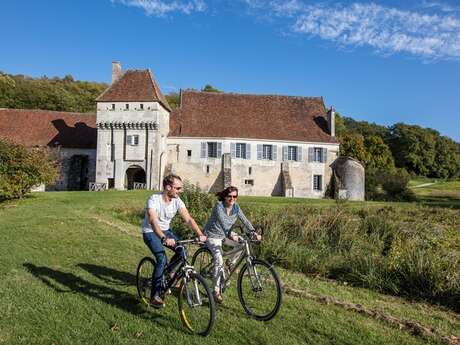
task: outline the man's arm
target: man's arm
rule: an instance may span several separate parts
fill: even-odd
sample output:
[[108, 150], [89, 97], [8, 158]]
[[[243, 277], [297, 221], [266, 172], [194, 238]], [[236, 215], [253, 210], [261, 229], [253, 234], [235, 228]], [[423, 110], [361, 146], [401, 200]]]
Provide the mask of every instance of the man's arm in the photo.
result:
[[154, 208], [149, 208], [147, 212], [148, 214], [149, 223], [150, 223], [155, 234], [161, 239], [165, 238], [164, 241], [162, 239], [162, 243], [167, 245], [168, 246], [174, 246], [175, 244], [175, 240], [173, 239], [166, 238], [166, 237], [160, 227], [157, 213]]
[[198, 226], [194, 219], [191, 216], [188, 211], [186, 207], [181, 207], [183, 208], [179, 209], [179, 213], [186, 224], [192, 228], [199, 238], [199, 240], [203, 242], [206, 241], [206, 237]]

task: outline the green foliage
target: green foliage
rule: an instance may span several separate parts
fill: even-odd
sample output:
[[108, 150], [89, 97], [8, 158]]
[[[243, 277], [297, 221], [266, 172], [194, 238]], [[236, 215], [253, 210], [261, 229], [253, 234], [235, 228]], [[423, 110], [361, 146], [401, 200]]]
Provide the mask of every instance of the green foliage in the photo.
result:
[[370, 168], [366, 170], [366, 178], [365, 182], [366, 198], [368, 200], [402, 201], [415, 201], [416, 197], [412, 190], [409, 187], [410, 175], [403, 169], [396, 169], [390, 170]]
[[175, 109], [180, 107], [180, 94], [176, 92], [172, 92], [164, 96], [167, 100], [172, 109]]
[[393, 171], [395, 167], [394, 160], [390, 149], [380, 136], [373, 135], [365, 137], [364, 141], [366, 149], [368, 153], [368, 160], [366, 166], [367, 169], [378, 169], [382, 170]]
[[41, 184], [50, 184], [56, 181], [57, 175], [57, 167], [49, 152], [44, 150], [38, 149], [29, 150], [23, 146], [10, 143], [6, 141], [0, 140], [0, 200], [20, 198], [29, 193], [32, 187]]
[[217, 93], [221, 92], [220, 90], [216, 88], [209, 84], [206, 84], [201, 90], [201, 91], [206, 92], [213, 92]]
[[95, 111], [96, 105], [95, 99], [107, 88], [106, 84], [93, 82], [75, 81], [72, 76], [68, 75], [61, 79], [57, 77], [50, 79], [45, 76], [36, 79], [21, 75], [10, 75], [0, 72], [0, 108], [42, 109], [45, 110], [79, 112], [88, 112]]
[[363, 136], [359, 134], [344, 134], [339, 138], [340, 144], [340, 156], [348, 156], [353, 158], [361, 162], [365, 167], [370, 158], [368, 152], [366, 149]]

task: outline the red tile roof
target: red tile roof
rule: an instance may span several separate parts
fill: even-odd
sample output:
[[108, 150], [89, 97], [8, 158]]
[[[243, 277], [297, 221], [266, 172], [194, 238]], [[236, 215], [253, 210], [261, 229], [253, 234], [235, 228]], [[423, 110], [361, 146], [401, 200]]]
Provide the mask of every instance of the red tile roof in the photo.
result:
[[97, 141], [96, 118], [96, 114], [92, 113], [77, 113], [37, 110], [13, 109], [0, 109], [0, 137], [29, 147], [40, 146], [55, 146], [59, 145], [66, 148], [73, 148], [96, 149]]
[[327, 122], [327, 113], [322, 97], [303, 97], [268, 95], [255, 95], [190, 91], [181, 91], [181, 105], [179, 109], [172, 111], [170, 119], [170, 136], [195, 137], [223, 137], [257, 139], [295, 141], [314, 142], [337, 143], [337, 139], [329, 134]]
[[167, 110], [172, 111], [167, 101], [153, 77], [150, 68], [146, 70], [128, 70], [114, 83], [99, 96], [95, 101], [102, 102], [147, 102], [156, 101], [162, 104]]

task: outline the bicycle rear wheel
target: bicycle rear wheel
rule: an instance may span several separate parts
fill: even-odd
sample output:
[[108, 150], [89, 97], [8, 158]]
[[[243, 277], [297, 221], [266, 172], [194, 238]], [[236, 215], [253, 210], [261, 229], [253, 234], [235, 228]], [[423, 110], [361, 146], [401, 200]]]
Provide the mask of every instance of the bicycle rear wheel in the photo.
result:
[[193, 256], [191, 265], [195, 268], [196, 272], [200, 274], [205, 280], [209, 288], [213, 286], [213, 268], [214, 266], [212, 254], [209, 249], [205, 247], [202, 247], [197, 250]]
[[150, 298], [152, 286], [152, 278], [153, 272], [155, 268], [155, 260], [150, 257], [144, 257], [140, 262], [138, 266], [136, 276], [136, 280], [138, 295], [142, 303], [149, 305]]
[[181, 286], [179, 290], [178, 301], [179, 311], [181, 320], [184, 326], [192, 333], [206, 336], [210, 333], [214, 323], [215, 317], [215, 303], [212, 294], [203, 277], [196, 273], [191, 273], [188, 278], [184, 277], [181, 282]]
[[240, 302], [246, 313], [255, 319], [265, 321], [272, 319], [279, 310], [282, 300], [282, 294], [280, 281], [277, 274], [270, 263], [260, 259], [252, 259], [252, 265], [244, 264], [238, 276], [237, 289]]

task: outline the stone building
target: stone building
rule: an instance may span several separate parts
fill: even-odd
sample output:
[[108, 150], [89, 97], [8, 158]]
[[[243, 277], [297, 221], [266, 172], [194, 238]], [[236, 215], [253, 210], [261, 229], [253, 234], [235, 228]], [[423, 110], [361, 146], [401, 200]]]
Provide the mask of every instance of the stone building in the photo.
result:
[[[338, 157], [339, 145], [335, 135], [335, 114], [332, 108], [327, 110], [322, 97], [304, 97], [201, 92], [190, 90], [181, 91], [180, 108], [172, 110], [156, 82], [150, 70], [129, 70], [123, 73], [117, 61], [112, 66], [112, 84], [97, 100], [97, 114], [88, 114], [4, 109], [0, 111], [0, 135], [29, 146], [48, 146], [57, 151], [63, 163], [61, 179], [54, 189], [87, 189], [89, 183], [100, 188], [128, 189], [137, 188], [159, 189], [165, 173], [174, 172], [190, 183], [199, 185], [203, 190], [213, 192], [231, 184], [239, 187], [241, 195], [323, 197], [332, 174], [331, 163]], [[21, 138], [15, 128], [23, 128], [19, 133], [26, 132], [25, 128], [34, 127]]]

